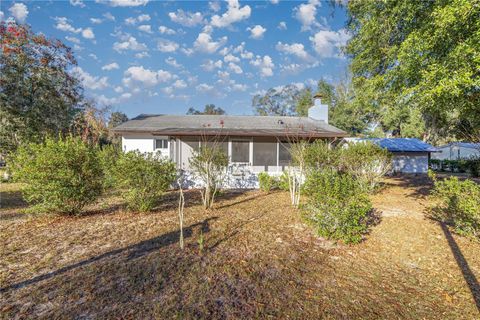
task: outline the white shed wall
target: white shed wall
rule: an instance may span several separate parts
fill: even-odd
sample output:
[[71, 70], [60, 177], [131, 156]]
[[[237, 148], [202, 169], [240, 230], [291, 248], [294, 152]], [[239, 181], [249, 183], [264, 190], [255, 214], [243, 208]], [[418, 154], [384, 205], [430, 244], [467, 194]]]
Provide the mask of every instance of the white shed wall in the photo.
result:
[[409, 152], [407, 153], [394, 153], [392, 161], [393, 161], [393, 171], [396, 173], [428, 173], [428, 153], [416, 152]]

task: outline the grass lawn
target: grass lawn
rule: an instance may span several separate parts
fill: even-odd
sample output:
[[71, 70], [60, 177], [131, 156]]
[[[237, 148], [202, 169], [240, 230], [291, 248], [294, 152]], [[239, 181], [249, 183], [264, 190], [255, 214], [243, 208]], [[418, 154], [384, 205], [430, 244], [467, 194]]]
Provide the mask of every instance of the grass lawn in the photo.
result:
[[421, 179], [391, 178], [386, 181], [386, 187], [373, 197], [374, 206], [383, 217], [360, 245], [346, 246], [319, 239], [303, 222], [298, 212], [289, 206], [287, 193], [278, 191], [267, 195], [259, 191], [240, 193], [230, 192], [222, 195], [212, 211], [203, 211], [198, 192], [190, 191], [186, 193], [186, 250], [179, 250], [176, 194], [167, 195], [163, 203], [155, 212], [135, 214], [124, 211], [121, 201], [113, 195], [107, 196], [83, 216], [65, 217], [48, 215], [32, 216], [21, 213], [26, 204], [20, 199], [19, 186], [14, 184], [1, 184], [0, 233], [0, 314], [5, 318], [121, 318], [198, 319], [278, 318], [309, 319], [327, 318], [400, 319], [472, 319], [480, 317], [480, 288], [476, 279], [480, 279], [480, 243], [453, 234], [423, 214], [430, 185]]

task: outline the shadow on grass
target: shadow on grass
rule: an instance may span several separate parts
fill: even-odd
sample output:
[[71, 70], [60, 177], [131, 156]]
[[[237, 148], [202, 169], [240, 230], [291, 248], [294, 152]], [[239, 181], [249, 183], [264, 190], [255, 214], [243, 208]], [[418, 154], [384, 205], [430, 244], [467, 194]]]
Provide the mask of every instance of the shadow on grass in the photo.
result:
[[21, 191], [4, 191], [0, 192], [0, 209], [18, 209], [27, 207], [27, 202], [23, 199]]
[[410, 195], [406, 196], [413, 197], [419, 199], [425, 199], [429, 195], [432, 188], [433, 184], [430, 178], [425, 174], [403, 174], [401, 175], [396, 175], [389, 177], [389, 180], [394, 182], [387, 182], [383, 185], [388, 186], [397, 186], [406, 188], [410, 188], [415, 191]]
[[469, 265], [462, 252], [452, 235], [449, 229], [445, 223], [439, 222], [446, 239], [449, 245], [453, 255], [471, 292], [472, 295], [478, 310], [480, 311], [480, 285], [476, 277], [469, 266]]
[[[127, 260], [135, 259], [151, 252], [176, 243], [179, 239], [179, 229], [142, 242], [122, 248], [111, 251], [105, 253], [56, 270], [21, 282], [15, 283], [5, 287], [0, 288], [0, 294], [10, 290], [22, 288], [57, 276], [78, 268], [89, 265], [107, 258], [115, 257], [124, 253], [128, 252]], [[184, 237], [187, 238], [191, 237], [195, 228], [199, 227], [204, 234], [209, 232], [210, 228], [209, 224], [211, 220], [216, 220], [218, 217], [212, 217], [184, 228]]]

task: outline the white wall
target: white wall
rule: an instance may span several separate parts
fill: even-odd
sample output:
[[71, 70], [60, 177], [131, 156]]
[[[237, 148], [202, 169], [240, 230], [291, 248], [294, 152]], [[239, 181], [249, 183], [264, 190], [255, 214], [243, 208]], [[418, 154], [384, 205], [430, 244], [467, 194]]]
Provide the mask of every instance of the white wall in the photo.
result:
[[392, 158], [393, 164], [393, 171], [396, 173], [428, 173], [428, 153], [422, 152], [409, 152], [407, 153], [394, 153]]
[[432, 153], [432, 159], [445, 160], [451, 160], [466, 159], [477, 156], [480, 156], [480, 150], [470, 148], [466, 148], [453, 145], [449, 145], [437, 148], [442, 152]]
[[166, 136], [154, 136], [150, 134], [126, 134], [122, 136], [122, 150], [125, 152], [134, 151], [136, 150], [143, 153], [161, 151], [162, 155], [166, 157], [170, 157], [170, 150], [171, 144], [169, 141], [167, 149], [161, 149], [155, 150], [155, 139], [170, 139]]

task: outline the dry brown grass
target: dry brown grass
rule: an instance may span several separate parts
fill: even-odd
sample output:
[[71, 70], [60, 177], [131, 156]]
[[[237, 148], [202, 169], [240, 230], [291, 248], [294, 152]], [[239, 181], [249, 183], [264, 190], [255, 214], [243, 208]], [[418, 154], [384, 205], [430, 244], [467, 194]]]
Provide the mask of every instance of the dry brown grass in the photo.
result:
[[[199, 318], [226, 319], [249, 318], [284, 318], [307, 319], [330, 318], [397, 319], [472, 319], [480, 317], [470, 288], [475, 288], [474, 280], [468, 285], [440, 225], [423, 217], [423, 211], [429, 186], [419, 179], [388, 179], [386, 188], [372, 198], [376, 207], [384, 213], [382, 220], [360, 245], [352, 246], [336, 244], [317, 238], [302, 221], [297, 211], [291, 209], [287, 193], [275, 192], [267, 195], [256, 191], [224, 194], [211, 211], [203, 211], [198, 195], [193, 191], [186, 194], [186, 251], [179, 250], [175, 194], [168, 195], [162, 206], [152, 213], [130, 213], [124, 211], [119, 199], [112, 195], [104, 198], [83, 217], [39, 216], [33, 217], [18, 213], [26, 205], [19, 200], [15, 185], [2, 184], [2, 205], [7, 198], [9, 204], [0, 210], [0, 278], [2, 290], [0, 298], [0, 314], [5, 318]], [[454, 240], [473, 274], [480, 278], [480, 243], [453, 235]], [[205, 237], [204, 251], [200, 250], [198, 243], [201, 233]]]

